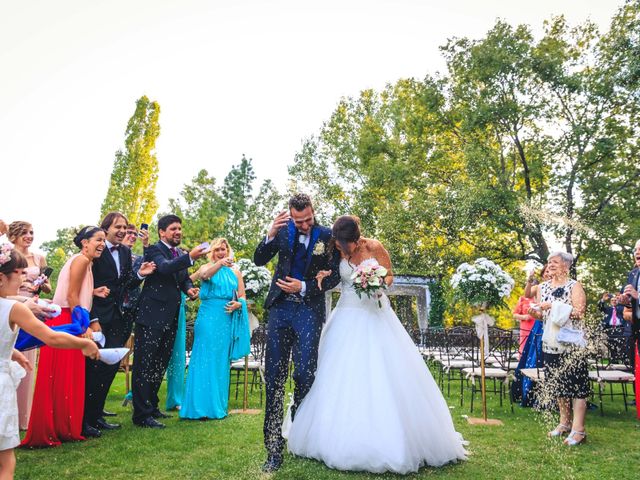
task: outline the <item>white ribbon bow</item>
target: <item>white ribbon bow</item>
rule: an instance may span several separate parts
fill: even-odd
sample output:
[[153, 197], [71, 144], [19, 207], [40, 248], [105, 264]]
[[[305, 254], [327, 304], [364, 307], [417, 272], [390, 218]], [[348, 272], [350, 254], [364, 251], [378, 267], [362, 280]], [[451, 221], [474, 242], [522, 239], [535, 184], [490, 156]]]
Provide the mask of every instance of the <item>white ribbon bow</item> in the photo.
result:
[[484, 312], [471, 318], [474, 323], [475, 323], [476, 327], [476, 332], [479, 339], [484, 338], [484, 357], [488, 356], [489, 352], [488, 331], [488, 327], [495, 325], [495, 319], [491, 316]]

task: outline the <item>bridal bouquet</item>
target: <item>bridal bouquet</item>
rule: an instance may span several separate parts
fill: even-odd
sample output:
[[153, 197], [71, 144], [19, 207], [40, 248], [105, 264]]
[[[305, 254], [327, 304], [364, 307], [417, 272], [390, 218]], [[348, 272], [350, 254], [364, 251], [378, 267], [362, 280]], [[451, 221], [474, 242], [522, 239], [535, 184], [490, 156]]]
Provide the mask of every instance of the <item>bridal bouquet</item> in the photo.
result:
[[505, 299], [510, 295], [514, 285], [514, 280], [495, 263], [485, 258], [477, 258], [473, 264], [463, 263], [457, 269], [450, 282], [454, 290], [454, 295], [456, 299], [463, 301], [471, 305], [489, 307], [502, 306], [506, 306]]
[[366, 260], [357, 267], [351, 276], [353, 282], [353, 286], [360, 299], [363, 294], [370, 298], [374, 297], [378, 299], [378, 307], [383, 308], [380, 299], [383, 290], [387, 287], [384, 280], [387, 274], [387, 269], [374, 260]]
[[265, 294], [269, 287], [272, 279], [271, 274], [267, 268], [256, 266], [250, 259], [240, 259], [236, 264], [243, 276], [247, 297], [259, 297], [264, 294]]

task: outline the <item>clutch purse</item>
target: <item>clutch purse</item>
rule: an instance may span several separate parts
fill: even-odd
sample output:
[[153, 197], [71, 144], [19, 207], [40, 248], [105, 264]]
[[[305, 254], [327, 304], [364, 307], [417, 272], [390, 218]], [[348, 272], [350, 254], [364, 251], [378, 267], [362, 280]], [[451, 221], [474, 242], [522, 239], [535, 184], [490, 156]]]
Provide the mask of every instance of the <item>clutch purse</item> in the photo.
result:
[[557, 342], [567, 345], [572, 345], [580, 347], [586, 347], [586, 340], [583, 331], [565, 326], [560, 329], [557, 336]]

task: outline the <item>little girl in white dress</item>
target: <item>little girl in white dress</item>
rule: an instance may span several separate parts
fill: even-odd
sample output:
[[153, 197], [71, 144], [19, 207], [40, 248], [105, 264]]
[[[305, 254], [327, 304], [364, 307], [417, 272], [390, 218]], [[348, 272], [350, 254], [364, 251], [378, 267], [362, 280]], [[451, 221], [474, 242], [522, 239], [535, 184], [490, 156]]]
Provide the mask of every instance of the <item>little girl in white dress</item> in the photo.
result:
[[15, 457], [12, 449], [20, 444], [16, 389], [26, 370], [32, 368], [28, 360], [21, 353], [13, 348], [20, 328], [43, 341], [48, 345], [59, 348], [74, 349], [81, 349], [84, 355], [93, 358], [99, 358], [97, 345], [89, 339], [75, 337], [65, 333], [53, 331], [35, 317], [27, 307], [18, 301], [5, 298], [17, 294], [28, 262], [18, 251], [13, 249], [11, 244], [2, 244], [0, 248], [0, 478], [12, 478], [15, 467]]

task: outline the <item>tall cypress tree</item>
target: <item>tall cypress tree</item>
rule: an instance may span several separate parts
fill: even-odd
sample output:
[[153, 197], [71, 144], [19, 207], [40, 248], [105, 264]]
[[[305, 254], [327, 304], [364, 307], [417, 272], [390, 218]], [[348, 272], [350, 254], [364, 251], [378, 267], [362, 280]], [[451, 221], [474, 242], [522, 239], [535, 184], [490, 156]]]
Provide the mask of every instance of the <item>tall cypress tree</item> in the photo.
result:
[[143, 222], [149, 223], [158, 209], [158, 203], [155, 192], [159, 170], [158, 163], [155, 153], [155, 144], [160, 132], [159, 119], [160, 107], [157, 102], [149, 100], [146, 96], [142, 96], [136, 103], [136, 109], [129, 121], [125, 133], [125, 145], [124, 150], [119, 149], [116, 153], [108, 191], [101, 208], [101, 215], [104, 216], [107, 212], [115, 210], [119, 211], [126, 215], [130, 222], [136, 224]]

